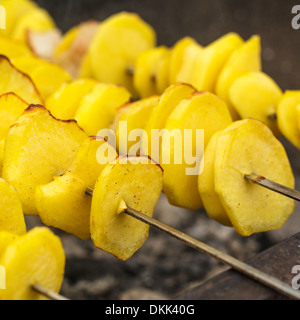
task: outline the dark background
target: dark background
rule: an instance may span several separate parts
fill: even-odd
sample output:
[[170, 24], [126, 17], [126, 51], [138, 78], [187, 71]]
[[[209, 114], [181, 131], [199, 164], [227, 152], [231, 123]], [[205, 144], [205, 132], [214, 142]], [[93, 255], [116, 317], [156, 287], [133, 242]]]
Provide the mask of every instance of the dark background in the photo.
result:
[[[37, 0], [39, 4], [50, 12], [60, 29], [64, 32], [76, 24], [89, 19], [103, 20], [113, 14], [123, 10], [139, 13], [143, 19], [153, 26], [157, 34], [158, 44], [171, 46], [178, 40], [187, 35], [193, 37], [202, 45], [206, 45], [229, 31], [238, 32], [245, 40], [255, 33], [261, 35], [263, 71], [270, 75], [282, 89], [300, 89], [300, 61], [299, 57], [300, 39], [300, 30], [293, 30], [291, 23], [293, 17], [291, 13], [292, 7], [300, 2], [281, 0], [201, 0], [75, 0], [53, 1]], [[144, 246], [128, 261], [122, 262], [110, 255], [94, 248], [91, 241], [82, 241], [58, 230], [54, 231], [61, 236], [67, 257], [65, 280], [62, 287], [62, 294], [74, 299], [150, 299], [171, 298], [223, 270], [224, 266], [215, 260], [184, 245], [166, 235], [152, 229], [149, 237]], [[236, 234], [233, 229], [224, 227], [207, 218], [204, 211], [192, 212], [169, 206], [163, 195], [155, 211], [155, 217], [203, 241], [240, 259], [244, 260], [285, 238], [299, 231], [300, 209], [297, 205], [295, 212], [282, 229], [244, 238]], [[282, 138], [292, 165], [297, 181], [296, 187], [300, 188], [299, 171], [299, 151]], [[29, 224], [36, 225], [40, 221], [35, 217], [28, 217]]]

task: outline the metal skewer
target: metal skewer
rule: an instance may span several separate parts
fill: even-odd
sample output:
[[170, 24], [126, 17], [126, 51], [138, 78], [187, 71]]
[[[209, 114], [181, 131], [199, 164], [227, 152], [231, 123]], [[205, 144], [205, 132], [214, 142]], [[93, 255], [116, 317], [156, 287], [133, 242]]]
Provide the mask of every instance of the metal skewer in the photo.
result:
[[260, 176], [254, 173], [251, 173], [253, 174], [243, 176], [245, 179], [259, 185], [286, 196], [295, 200], [300, 201], [300, 192], [296, 190], [292, 189], [280, 184], [270, 180], [262, 176]]
[[[289, 285], [237, 259], [210, 246], [186, 234], [171, 227], [132, 208], [128, 207], [123, 212], [149, 225], [174, 237], [197, 250], [207, 254], [215, 258], [231, 267], [235, 270], [291, 298], [300, 300], [300, 292], [291, 288]], [[300, 202], [300, 192], [277, 183], [266, 178], [253, 173], [249, 175], [245, 175], [244, 178], [249, 181], [291, 198]], [[69, 300], [69, 299], [61, 295], [38, 284], [35, 284], [31, 286], [33, 290], [47, 297], [52, 300]], [[87, 189], [85, 193], [92, 197], [93, 195], [93, 190]]]
[[32, 289], [40, 294], [41, 294], [48, 298], [52, 300], [69, 300], [69, 299], [53, 291], [42, 286], [38, 284], [35, 284], [31, 286]]
[[291, 298], [300, 300], [300, 292], [291, 288], [290, 286], [283, 282], [231, 256], [216, 249], [181, 232], [159, 221], [133, 209], [129, 207], [123, 211], [129, 215], [149, 225], [167, 233], [168, 234], [182, 241], [195, 249], [210, 255], [211, 256], [228, 265], [237, 271], [252, 278], [253, 279]]
[[[300, 291], [295, 290], [285, 283], [233, 257], [189, 236], [188, 235], [169, 226], [130, 207], [127, 207], [123, 212], [141, 221], [178, 239], [197, 250], [206, 253], [224, 263], [228, 265], [237, 271], [285, 295], [291, 298], [300, 300]], [[89, 189], [85, 192], [88, 196], [93, 196], [93, 190]]]

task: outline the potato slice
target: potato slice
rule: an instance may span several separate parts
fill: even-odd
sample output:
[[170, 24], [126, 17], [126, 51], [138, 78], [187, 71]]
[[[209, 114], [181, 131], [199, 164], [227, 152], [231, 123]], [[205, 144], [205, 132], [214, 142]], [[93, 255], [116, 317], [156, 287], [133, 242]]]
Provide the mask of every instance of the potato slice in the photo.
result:
[[300, 90], [288, 90], [284, 92], [284, 93], [281, 99], [278, 104], [277, 111], [278, 125], [281, 132], [285, 137], [289, 141], [296, 147], [300, 150], [300, 132], [299, 128], [297, 124], [297, 106], [300, 105]]
[[53, 116], [59, 119], [66, 120], [70, 119], [74, 119], [76, 113], [81, 101], [83, 97], [91, 92], [97, 82], [91, 79], [77, 79], [68, 83], [64, 83], [46, 99], [46, 106]]
[[0, 140], [5, 139], [6, 135], [9, 130], [10, 126], [14, 124], [18, 118], [25, 110], [28, 106], [28, 104], [22, 99], [15, 94], [15, 93], [10, 92], [0, 95]]
[[0, 88], [0, 94], [9, 92], [13, 92], [28, 103], [28, 104], [33, 103], [39, 104], [42, 103], [42, 99], [36, 87], [31, 78], [19, 70], [15, 68], [7, 57], [0, 55], [0, 71], [1, 75]]
[[199, 174], [198, 179], [198, 188], [201, 199], [204, 207], [208, 216], [213, 219], [222, 224], [228, 226], [232, 226], [232, 225], [223, 207], [215, 190], [215, 178], [214, 169], [217, 140], [218, 135], [222, 130], [215, 133], [211, 138], [205, 150], [205, 155], [202, 160], [202, 165], [203, 171]]
[[165, 46], [158, 46], [160, 47], [151, 48], [143, 52], [137, 57], [134, 68], [134, 75], [133, 80], [134, 86], [139, 95], [140, 98], [145, 98], [159, 93], [157, 84], [158, 80], [158, 73], [164, 58], [168, 53], [169, 49]]
[[77, 111], [75, 115], [75, 119], [82, 128], [86, 131], [88, 135], [97, 135], [98, 130], [105, 128], [109, 128], [113, 121], [115, 116], [116, 116], [117, 108], [127, 103], [131, 100], [131, 95], [128, 90], [124, 87], [119, 85], [98, 83], [94, 86], [92, 91], [89, 94], [85, 95], [81, 101]]
[[[162, 166], [164, 170], [164, 191], [170, 203], [177, 206], [187, 208], [192, 210], [196, 210], [202, 207], [202, 203], [198, 189], [198, 178], [197, 174], [190, 174], [191, 170], [198, 172], [197, 166], [201, 159], [201, 154], [196, 155], [197, 152], [203, 151], [211, 137], [217, 131], [226, 128], [232, 121], [229, 111], [226, 105], [223, 101], [213, 94], [208, 92], [196, 92], [181, 101], [169, 116], [164, 127], [168, 130], [163, 136], [162, 147]], [[204, 129], [204, 140], [197, 141], [196, 129]], [[191, 130], [191, 137], [185, 137], [187, 128]], [[175, 129], [175, 134], [173, 139], [169, 138], [172, 134]], [[192, 153], [186, 159], [186, 154], [190, 152]], [[190, 159], [193, 155], [196, 158]], [[165, 163], [170, 160], [170, 164]], [[190, 161], [194, 160], [194, 164]], [[176, 134], [176, 129], [179, 134]]]
[[85, 194], [87, 189], [93, 189], [97, 179], [107, 162], [114, 160], [117, 156], [115, 149], [102, 139], [94, 137], [88, 137], [82, 144], [79, 149], [74, 161], [67, 173], [62, 176], [58, 177], [48, 184], [42, 185], [37, 187], [35, 195], [35, 203], [41, 219], [45, 225], [55, 227], [63, 230], [85, 240], [90, 237], [90, 221], [91, 197]]
[[72, 44], [78, 35], [80, 25], [75, 25], [66, 32], [63, 36], [60, 42], [57, 46], [54, 53], [54, 59], [56, 59], [60, 56], [59, 55], [69, 50], [72, 45]]
[[88, 20], [77, 25], [69, 30], [63, 37], [61, 41], [57, 47], [54, 54], [54, 61], [65, 69], [75, 78], [79, 76], [82, 77], [91, 77], [92, 73], [87, 74], [85, 69], [86, 65], [82, 66], [83, 62], [84, 61], [91, 42], [99, 27], [99, 22], [94, 20]]
[[246, 236], [256, 233], [281, 228], [294, 210], [294, 200], [245, 180], [244, 175], [254, 173], [262, 176], [291, 188], [294, 188], [294, 178], [289, 161], [283, 146], [275, 137], [272, 132], [266, 125], [259, 121], [254, 119], [240, 120], [242, 124], [233, 130], [226, 130], [219, 136], [217, 144], [215, 159], [215, 189], [231, 223], [239, 234]]
[[206, 90], [212, 92], [214, 91], [216, 81], [221, 70], [223, 66], [233, 51], [240, 47], [243, 43], [243, 41], [239, 35], [235, 33], [228, 33], [207, 46], [202, 50], [200, 50], [195, 59], [194, 66], [191, 75], [190, 82], [196, 89], [201, 90]]
[[21, 57], [13, 60], [13, 64], [20, 70], [25, 73], [29, 75], [35, 84], [43, 99], [46, 100], [48, 96], [58, 89], [63, 83], [67, 83], [72, 81], [72, 79], [68, 72], [58, 65], [54, 63], [37, 58], [33, 57], [28, 58]]
[[0, 178], [2, 175], [3, 163], [4, 149], [5, 143], [5, 139], [1, 139], [3, 140], [0, 140]]
[[17, 22], [29, 11], [38, 7], [36, 3], [34, 1], [22, 0], [2, 0], [0, 3], [5, 9], [6, 15], [6, 28], [2, 30], [0, 30], [0, 34], [11, 38], [11, 35], [15, 27]]
[[187, 48], [192, 45], [200, 46], [197, 42], [197, 41], [190, 37], [184, 37], [175, 43], [171, 50], [170, 64], [169, 69], [169, 84], [174, 84], [178, 82], [179, 82], [178, 75], [185, 61], [184, 56]]
[[[116, 122], [113, 126], [117, 127], [116, 128], [116, 135], [117, 149], [120, 155], [128, 155], [126, 154], [136, 155], [141, 152], [141, 142], [143, 133], [142, 129], [143, 130], [147, 123], [151, 113], [154, 108], [159, 102], [159, 96], [153, 95], [155, 96], [148, 97], [126, 105], [119, 109], [120, 115], [117, 115]], [[123, 121], [127, 126], [120, 126], [120, 121]], [[136, 132], [132, 131], [136, 129]]]
[[83, 58], [79, 68], [79, 70], [77, 70], [78, 74], [78, 78], [95, 78], [93, 74], [93, 69], [92, 69], [90, 56], [87, 53]]
[[7, 231], [0, 231], [0, 260], [6, 249], [6, 248], [18, 238], [21, 236], [14, 233]]
[[39, 67], [44, 64], [45, 61], [41, 59], [34, 56], [27, 57], [25, 56], [20, 56], [22, 57], [18, 57], [11, 59], [12, 64], [19, 70], [30, 76], [30, 73], [35, 69]]
[[22, 205], [17, 193], [13, 187], [11, 186], [4, 180], [0, 178], [0, 231], [6, 231], [11, 232], [17, 234], [22, 234], [26, 232], [26, 226], [22, 208]]
[[182, 62], [179, 66], [177, 73], [176, 80], [177, 81], [172, 83], [172, 84], [180, 82], [192, 84], [192, 77], [193, 71], [197, 57], [202, 52], [203, 48], [201, 45], [194, 41], [188, 44], [187, 44], [182, 53], [183, 54], [182, 58]]
[[0, 37], [0, 54], [6, 56], [10, 59], [18, 57], [31, 57], [32, 55], [31, 51], [30, 50], [27, 46], [20, 42], [16, 40], [8, 38], [2, 37]]
[[126, 205], [151, 217], [162, 190], [162, 185], [163, 173], [161, 167], [151, 161], [146, 157], [120, 157], [114, 162], [107, 165], [100, 175], [96, 183], [95, 188], [93, 193], [91, 215], [91, 237], [95, 246], [107, 252], [111, 253], [121, 260], [127, 260], [141, 247], [148, 237], [149, 230], [149, 226], [126, 214], [122, 211]]
[[79, 147], [82, 142], [87, 136], [75, 121], [61, 121], [54, 118], [44, 107], [36, 105], [30, 105], [18, 119], [16, 123], [11, 127], [6, 138], [3, 165], [3, 178], [16, 189], [22, 202], [24, 214], [38, 214], [34, 201], [35, 190], [38, 185], [49, 183], [55, 176], [59, 176], [65, 173], [72, 163]]
[[37, 293], [30, 287], [37, 283], [55, 292], [59, 292], [63, 279], [65, 264], [65, 254], [60, 239], [48, 229], [44, 227], [36, 227], [24, 235], [18, 237], [7, 246], [0, 258], [0, 264], [5, 268], [6, 274], [6, 290], [0, 290], [0, 300], [42, 300], [47, 299], [42, 295]]
[[137, 14], [125, 12], [120, 12], [110, 17], [101, 23], [101, 26], [98, 30], [92, 41], [88, 52], [94, 76], [101, 82], [119, 84], [125, 86], [134, 96], [133, 76], [127, 71], [133, 68], [137, 57], [144, 51], [155, 46], [156, 40], [156, 36], [152, 27], [140, 18]]
[[239, 114], [242, 119], [249, 118], [253, 118], [261, 121], [268, 125], [273, 132], [275, 136], [279, 137], [280, 133], [278, 128], [276, 115], [278, 103], [282, 96], [282, 91], [273, 79], [263, 72], [251, 72], [243, 75], [235, 80], [230, 88], [229, 93], [230, 99], [235, 109]]
[[19, 20], [17, 20], [11, 34], [11, 38], [19, 40], [26, 44], [26, 31], [31, 30], [41, 32], [48, 31], [56, 28], [56, 24], [50, 15], [46, 10], [42, 8], [37, 7], [31, 9], [27, 11], [21, 16]]
[[235, 79], [248, 72], [254, 72], [261, 71], [261, 53], [260, 36], [254, 35], [249, 39], [242, 45], [235, 50], [233, 52], [225, 63], [216, 81], [215, 92], [218, 96], [226, 102], [228, 106], [232, 116], [234, 120], [240, 119], [238, 114], [232, 105], [229, 95], [229, 90], [231, 86]]
[[165, 91], [161, 96], [158, 103], [154, 107], [152, 111], [144, 128], [145, 132], [142, 138], [142, 153], [150, 156], [155, 162], [161, 163], [160, 157], [161, 153], [161, 145], [159, 142], [159, 146], [154, 145], [152, 151], [151, 144], [151, 135], [152, 129], [160, 130], [164, 128], [166, 121], [168, 117], [175, 108], [181, 101], [183, 99], [187, 97], [197, 90], [190, 85], [182, 83], [178, 83], [168, 87]]
[[159, 62], [156, 73], [156, 83], [155, 81], [156, 86], [157, 94], [160, 95], [164, 93], [164, 92], [170, 84], [169, 81], [169, 70], [170, 66], [171, 50], [168, 48], [169, 49], [165, 51], [165, 53]]
[[228, 217], [223, 206], [220, 201], [218, 195], [215, 190], [215, 155], [216, 157], [218, 139], [220, 135], [223, 135], [228, 132], [234, 130], [244, 122], [240, 121], [235, 121], [226, 128], [226, 129], [218, 131], [211, 137], [208, 144], [205, 149], [205, 156], [202, 158], [200, 168], [203, 168], [202, 172], [198, 175], [198, 188], [202, 202], [208, 216], [220, 223], [226, 226], [232, 226], [231, 222]]

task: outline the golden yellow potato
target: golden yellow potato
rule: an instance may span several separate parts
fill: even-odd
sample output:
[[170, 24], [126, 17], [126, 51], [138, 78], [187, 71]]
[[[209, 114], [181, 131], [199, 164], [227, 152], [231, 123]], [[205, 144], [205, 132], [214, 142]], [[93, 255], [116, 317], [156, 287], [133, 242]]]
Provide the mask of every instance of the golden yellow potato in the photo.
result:
[[165, 126], [167, 130], [162, 139], [162, 160], [161, 164], [164, 170], [164, 191], [170, 203], [177, 206], [187, 208], [192, 210], [196, 210], [202, 207], [202, 203], [198, 189], [198, 168], [203, 154], [202, 153], [212, 135], [217, 131], [226, 128], [232, 121], [229, 111], [226, 105], [223, 101], [213, 94], [208, 92], [195, 92], [180, 102], [167, 119]]
[[47, 184], [38, 186], [35, 195], [35, 203], [41, 219], [44, 224], [48, 226], [52, 226], [63, 230], [85, 240], [90, 237], [90, 221], [91, 197], [85, 194], [87, 189], [93, 189], [97, 179], [103, 169], [107, 163], [115, 159], [117, 156], [115, 149], [102, 139], [94, 137], [88, 137], [80, 146], [74, 161], [67, 173], [61, 176], [53, 178], [55, 179]]
[[10, 93], [5, 93], [1, 95], [0, 96], [0, 140], [5, 139], [7, 133], [11, 125], [13, 125], [18, 118], [24, 111], [28, 106], [28, 104], [22, 99], [12, 92], [8, 92]]
[[198, 187], [199, 193], [205, 209], [208, 216], [220, 223], [226, 226], [232, 226], [232, 225], [223, 206], [220, 201], [218, 195], [215, 190], [215, 158], [217, 150], [217, 145], [219, 136], [236, 129], [236, 128], [244, 123], [241, 121], [235, 121], [226, 128], [222, 130], [217, 131], [210, 139], [205, 149], [204, 156], [201, 161], [200, 167], [202, 171], [199, 173], [198, 180]]
[[248, 236], [254, 233], [266, 231], [281, 228], [294, 210], [294, 200], [248, 181], [243, 176], [253, 173], [263, 176], [271, 180], [294, 189], [294, 178], [289, 161], [283, 146], [275, 137], [270, 129], [263, 122], [253, 119], [241, 120], [241, 125], [234, 127], [234, 130], [226, 130], [218, 136], [215, 157], [215, 189], [220, 201], [226, 212], [229, 219], [238, 233], [244, 236]]
[[[182, 54], [182, 58], [180, 59], [181, 63], [177, 62], [178, 63], [178, 67], [176, 67], [177, 71], [175, 81], [175, 82], [170, 83], [172, 84], [180, 82], [191, 84], [192, 84], [192, 76], [194, 71], [195, 65], [196, 60], [199, 54], [201, 54], [203, 47], [195, 41], [185, 41], [182, 46], [184, 47], [184, 49], [180, 49], [179, 53], [177, 53], [178, 55]], [[171, 63], [173, 63], [172, 60]], [[179, 58], [178, 56], [177, 59]]]
[[33, 103], [37, 104], [41, 104], [42, 100], [41, 96], [31, 78], [19, 70], [14, 67], [8, 58], [4, 56], [0, 56], [0, 71], [1, 75], [0, 86], [0, 94], [8, 93], [9, 92], [13, 92], [29, 104]]
[[5, 139], [1, 139], [3, 140], [0, 140], [0, 177], [2, 176], [3, 160], [4, 153]]
[[0, 231], [6, 231], [17, 234], [22, 234], [26, 232], [26, 226], [22, 208], [22, 205], [17, 193], [13, 187], [9, 185], [6, 181], [0, 178]]
[[26, 30], [32, 30], [41, 32], [50, 30], [56, 28], [56, 24], [48, 12], [44, 9], [37, 7], [31, 9], [27, 11], [16, 21], [10, 36], [15, 39], [19, 40], [26, 44]]
[[59, 66], [53, 63], [48, 62], [43, 65], [35, 69], [30, 74], [30, 75], [37, 87], [44, 101], [55, 91], [64, 83], [72, 82], [72, 78], [68, 72]]
[[34, 57], [21, 57], [13, 59], [12, 63], [20, 70], [25, 73], [28, 74], [35, 84], [44, 101], [48, 98], [48, 96], [57, 90], [62, 84], [67, 83], [72, 81], [72, 79], [68, 72], [58, 65], [54, 63], [50, 62]]
[[96, 183], [93, 193], [91, 215], [91, 237], [95, 246], [114, 255], [121, 260], [127, 260], [141, 247], [148, 237], [149, 230], [149, 226], [123, 212], [124, 207], [128, 206], [145, 214], [151, 217], [162, 190], [163, 173], [160, 166], [152, 162], [146, 157], [120, 157], [115, 161], [107, 165], [100, 175]]
[[230, 55], [238, 48], [243, 44], [243, 41], [239, 35], [235, 33], [228, 33], [207, 46], [202, 50], [199, 51], [195, 58], [194, 66], [191, 75], [189, 83], [191, 83], [196, 89], [201, 90], [206, 90], [212, 92], [214, 91], [215, 85], [219, 74]]
[[76, 113], [82, 99], [86, 95], [91, 92], [93, 88], [97, 82], [91, 79], [77, 79], [68, 83], [64, 83], [55, 91], [48, 97], [45, 104], [48, 109], [52, 114], [55, 117], [63, 120], [74, 119]]
[[0, 231], [0, 260], [2, 255], [3, 254], [8, 246], [9, 245], [18, 238], [21, 236], [14, 233], [7, 231]]
[[228, 226], [232, 226], [232, 225], [223, 207], [215, 190], [215, 173], [215, 158], [217, 143], [217, 139], [218, 135], [222, 130], [215, 133], [211, 138], [207, 146], [206, 145], [204, 156], [201, 161], [203, 171], [199, 174], [198, 179], [198, 188], [201, 199], [206, 212], [209, 217], [224, 225]]
[[[158, 86], [158, 76], [162, 63], [169, 51], [169, 49], [165, 46], [158, 46], [160, 47], [151, 48], [143, 52], [137, 57], [134, 68], [134, 73], [133, 80], [134, 86], [139, 95], [140, 98], [145, 98], [159, 93]], [[165, 79], [167, 79], [167, 74], [165, 74]], [[165, 81], [160, 78], [159, 81]]]
[[54, 53], [54, 59], [57, 59], [59, 55], [68, 50], [71, 46], [78, 34], [79, 30], [79, 25], [76, 25], [68, 30], [63, 36], [60, 42], [57, 46]]
[[6, 15], [6, 28], [2, 30], [0, 30], [0, 34], [5, 36], [11, 38], [12, 33], [17, 23], [25, 14], [33, 9], [37, 8], [37, 4], [33, 1], [23, 0], [1, 0], [0, 3], [5, 9]]
[[92, 91], [88, 94], [84, 96], [81, 100], [79, 107], [75, 114], [75, 119], [82, 128], [86, 131], [88, 135], [97, 135], [99, 130], [105, 128], [109, 128], [113, 121], [116, 114], [118, 108], [127, 103], [131, 100], [131, 95], [129, 91], [124, 87], [119, 85], [98, 83], [94, 86]]
[[169, 81], [169, 71], [170, 65], [171, 51], [172, 50], [168, 49], [163, 56], [159, 63], [157, 67], [156, 78], [156, 86], [157, 94], [160, 95], [164, 93], [164, 92], [170, 84]]
[[10, 242], [4, 251], [0, 256], [0, 264], [5, 268], [6, 276], [6, 290], [0, 290], [0, 300], [42, 300], [47, 299], [42, 295], [37, 293], [30, 287], [36, 283], [55, 292], [59, 292], [63, 280], [65, 265], [65, 255], [62, 244], [59, 238], [48, 229], [44, 227], [37, 227], [23, 235]]
[[247, 72], [252, 72], [261, 71], [261, 53], [260, 36], [254, 35], [235, 50], [233, 52], [225, 63], [221, 70], [216, 82], [215, 88], [215, 92], [217, 96], [224, 100], [227, 104], [234, 120], [240, 119], [236, 111], [232, 105], [229, 95], [229, 91], [231, 86], [235, 79]]
[[288, 90], [284, 92], [284, 93], [281, 99], [278, 104], [277, 111], [278, 124], [280, 132], [284, 135], [287, 140], [291, 142], [294, 146], [300, 149], [300, 131], [297, 122], [297, 109], [300, 104], [300, 90]]
[[101, 82], [119, 84], [124, 86], [135, 96], [135, 91], [133, 85], [133, 78], [130, 71], [134, 66], [136, 58], [144, 51], [156, 45], [156, 34], [152, 27], [140, 18], [137, 14], [125, 12], [121, 12], [111, 16], [101, 23], [101, 25], [94, 37], [89, 48], [90, 61], [94, 76]]
[[91, 64], [90, 56], [87, 54], [86, 53], [82, 60], [78, 71], [78, 78], [95, 78], [93, 74], [93, 70]]
[[243, 75], [235, 80], [229, 90], [229, 94], [232, 104], [242, 119], [249, 118], [253, 118], [261, 121], [268, 125], [277, 138], [280, 135], [276, 118], [277, 106], [282, 96], [282, 92], [280, 88], [273, 79], [263, 72], [251, 72]]
[[91, 19], [87, 20], [75, 26], [68, 31], [63, 36], [54, 53], [54, 61], [68, 71], [74, 78], [81, 77], [92, 77], [92, 72], [89, 72], [89, 63], [86, 62], [90, 60], [87, 54], [90, 45], [99, 27], [99, 22]]
[[18, 57], [15, 57], [11, 59], [12, 64], [19, 70], [30, 76], [30, 73], [36, 68], [42, 66], [40, 65], [44, 65], [45, 61], [41, 59], [34, 56], [22, 56]]
[[10, 59], [11, 59], [19, 57], [30, 57], [33, 55], [32, 54], [29, 48], [25, 45], [19, 41], [12, 39], [0, 36], [0, 54], [6, 56]]
[[168, 87], [165, 91], [160, 97], [158, 103], [154, 106], [152, 111], [147, 118], [147, 122], [144, 128], [145, 131], [142, 138], [142, 153], [149, 155], [155, 162], [161, 163], [160, 159], [161, 149], [161, 144], [157, 145], [153, 142], [154, 145], [151, 148], [151, 134], [153, 129], [158, 129], [157, 136], [164, 127], [166, 121], [168, 117], [175, 108], [181, 101], [183, 99], [187, 97], [197, 90], [190, 85], [182, 83], [178, 83]]
[[34, 201], [35, 190], [38, 185], [49, 183], [55, 176], [59, 176], [65, 173], [72, 163], [80, 145], [87, 136], [75, 121], [64, 121], [55, 119], [44, 107], [40, 106], [31, 105], [24, 112], [10, 129], [7, 135], [5, 145], [2, 177], [17, 190], [23, 206], [23, 210], [25, 214], [38, 214]]
[[[139, 100], [126, 105], [118, 110], [119, 114], [117, 115], [115, 123], [113, 125], [116, 129], [116, 135], [117, 149], [120, 155], [128, 155], [126, 154], [136, 155], [141, 152], [143, 131], [142, 131], [147, 124], [149, 118], [151, 113], [154, 108], [159, 102], [159, 96], [154, 95], [150, 97]], [[121, 120], [123, 124], [120, 123]]]
[[201, 47], [197, 42], [197, 41], [190, 37], [184, 37], [175, 43], [171, 50], [171, 54], [169, 66], [169, 84], [174, 84], [178, 82], [179, 82], [178, 75], [186, 60], [185, 54], [188, 47], [191, 46], [195, 45], [196, 46]]

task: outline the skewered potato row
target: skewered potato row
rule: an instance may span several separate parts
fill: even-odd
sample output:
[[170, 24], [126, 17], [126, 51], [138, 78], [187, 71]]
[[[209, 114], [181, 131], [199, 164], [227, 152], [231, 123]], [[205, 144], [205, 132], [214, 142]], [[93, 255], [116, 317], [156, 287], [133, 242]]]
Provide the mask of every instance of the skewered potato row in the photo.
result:
[[[297, 112], [291, 111], [298, 108], [295, 99], [292, 107], [286, 107], [285, 98], [291, 91], [287, 91], [283, 97], [281, 90], [271, 78], [262, 72], [260, 52], [261, 52], [260, 36], [255, 35], [244, 41], [237, 33], [228, 33], [206, 46], [200, 45], [196, 40], [189, 37], [182, 38], [170, 48], [156, 45], [156, 31], [136, 14], [124, 12], [113, 15], [102, 22], [88, 21], [75, 26], [63, 35], [55, 36], [59, 31], [49, 15], [32, 1], [26, 0], [2, 0], [0, 4], [9, 9], [8, 28], [0, 33], [4, 36], [0, 40], [3, 44], [1, 53], [9, 57], [16, 66], [33, 78], [43, 100], [47, 100], [50, 94], [61, 90], [65, 83], [69, 83], [78, 78], [92, 78], [104, 83], [122, 85], [128, 90], [129, 97], [138, 98], [154, 95], [161, 95], [170, 85], [180, 82], [190, 83], [197, 90], [210, 91], [225, 101], [234, 120], [252, 117], [262, 121], [270, 127], [276, 136], [282, 134], [298, 148], [300, 138]], [[46, 105], [56, 117], [64, 119], [75, 118], [76, 107], [71, 105], [57, 115], [51, 109], [51, 103], [29, 101], [29, 103], [41, 103]], [[85, 118], [84, 113], [91, 107], [88, 100], [94, 97], [86, 97], [88, 106], [82, 106], [83, 112], [79, 112], [78, 118], [82, 121], [82, 127], [96, 117]], [[93, 127], [86, 130], [89, 135], [95, 134], [95, 125], [88, 124]], [[287, 122], [291, 113], [295, 116], [291, 127]], [[38, 55], [44, 46], [48, 52]], [[46, 86], [49, 81], [49, 74], [51, 74], [51, 85]], [[43, 64], [46, 58], [51, 61]], [[55, 106], [55, 99], [50, 99]], [[33, 16], [39, 19], [29, 19]], [[297, 90], [292, 93], [298, 95]], [[93, 116], [100, 115], [96, 112]]]
[[[25, 214], [39, 214], [45, 224], [55, 226], [86, 240], [90, 235], [90, 219], [91, 201], [85, 193], [87, 189], [94, 189], [98, 176], [110, 166], [101, 164], [113, 161], [117, 156], [117, 151], [104, 140], [88, 137], [75, 122], [54, 119], [45, 107], [30, 105], [9, 130], [5, 142], [3, 177], [16, 188], [21, 199]], [[243, 222], [233, 222], [230, 209], [232, 205], [225, 200], [220, 206], [223, 211], [216, 216], [207, 204], [204, 196], [214, 196], [214, 186], [205, 193], [205, 188], [210, 186], [206, 171], [213, 172], [209, 164], [215, 160], [210, 154], [215, 153], [214, 136], [222, 130], [231, 132], [245, 129], [244, 137], [245, 141], [234, 140], [233, 144], [237, 146], [237, 155], [246, 149], [244, 162], [250, 166], [243, 174], [251, 174], [250, 169], [270, 177], [274, 176], [274, 180], [288, 186], [293, 187], [294, 180], [288, 159], [282, 146], [267, 126], [257, 120], [247, 120], [232, 122], [230, 115], [225, 103], [209, 92], [193, 92], [184, 98], [178, 98], [179, 89], [193, 89], [187, 84], [177, 84], [168, 89], [167, 96], [178, 99], [177, 104], [168, 117], [165, 125], [166, 129], [170, 123], [179, 128], [182, 122], [175, 122], [179, 119], [185, 122], [183, 128], [195, 129], [195, 124], [203, 122], [210, 134], [203, 142], [203, 147], [207, 146], [209, 163], [205, 165], [203, 174], [189, 176], [184, 172], [190, 165], [186, 163], [178, 164], [173, 163], [161, 164], [165, 171], [161, 184], [171, 204], [192, 209], [200, 209], [203, 199], [208, 214], [218, 221], [227, 225], [231, 222], [238, 232], [245, 235], [281, 227], [293, 210], [294, 201], [288, 199], [284, 200], [272, 197], [273, 193], [268, 191], [267, 196], [270, 202], [258, 201], [258, 205], [264, 204], [263, 211], [272, 212], [273, 220], [260, 214], [261, 225], [260, 226], [246, 209], [249, 205], [243, 205], [243, 197], [238, 192], [242, 188], [237, 188], [233, 194], [237, 194], [240, 202], [241, 209], [245, 216]], [[123, 179], [120, 183], [123, 189], [130, 181], [137, 183], [141, 187], [144, 180], [142, 169], [139, 173], [141, 178], [129, 174], [129, 180]], [[136, 110], [136, 101], [127, 106], [139, 124], [139, 116], [145, 117], [141, 107]], [[102, 189], [102, 199], [109, 195], [111, 191]], [[267, 166], [255, 167], [256, 158]], [[254, 186], [255, 192], [264, 193], [259, 187]], [[73, 142], [70, 149], [66, 148], [69, 139]], [[280, 171], [288, 181], [282, 180], [281, 175], [275, 176]], [[148, 109], [148, 98], [139, 102], [146, 102], [145, 105]], [[226, 140], [222, 142], [221, 147], [226, 149]], [[167, 150], [162, 142], [162, 154]], [[48, 151], [46, 158], [41, 150]], [[94, 227], [92, 234], [100, 231]], [[118, 257], [128, 257], [117, 252]], [[31, 164], [33, 158], [37, 161], [35, 165]], [[194, 149], [197, 142], [192, 138]], [[246, 230], [242, 228], [243, 223], [247, 225]], [[103, 221], [99, 230], [104, 229]], [[261, 138], [263, 147], [258, 144]], [[165, 95], [158, 101], [164, 101]], [[222, 200], [221, 190], [218, 196]], [[130, 166], [123, 166], [129, 171]], [[243, 183], [248, 184], [242, 176]], [[265, 161], [262, 153], [266, 153]], [[159, 184], [159, 179], [153, 179]], [[285, 205], [283, 210], [279, 205]], [[99, 211], [100, 216], [102, 211], [100, 206]], [[61, 140], [65, 136], [68, 140]], [[142, 189], [146, 193], [145, 185]], [[106, 153], [101, 152], [102, 147]], [[231, 184], [227, 182], [230, 190]], [[158, 201], [159, 191], [156, 196]], [[243, 128], [249, 126], [248, 130]], [[143, 211], [139, 206], [138, 210]]]
[[[93, 189], [97, 179], [107, 162], [111, 163], [117, 156], [116, 150], [103, 139], [92, 137], [88, 137], [74, 121], [57, 120], [43, 107], [39, 105], [30, 105], [9, 129], [5, 142], [3, 173], [3, 177], [17, 189], [22, 205], [19, 209], [23, 208], [25, 214], [39, 214], [43, 222], [47, 225], [58, 227], [83, 239], [88, 239], [90, 235], [90, 220], [91, 200], [89, 196], [85, 194], [86, 190]], [[125, 195], [125, 187], [132, 188], [136, 184], [134, 193], [127, 191], [128, 195], [124, 197], [129, 205], [133, 201], [132, 206], [148, 214], [152, 214], [155, 205], [160, 195], [162, 187], [162, 170], [155, 164], [131, 164], [131, 157], [128, 165], [123, 164], [119, 165], [119, 158], [113, 166], [113, 173], [116, 167], [122, 167], [128, 175], [128, 180], [119, 177], [119, 186]], [[113, 249], [106, 249], [123, 259], [128, 259], [141, 245], [146, 240], [148, 227], [141, 222], [135, 223], [134, 219], [130, 218], [124, 229], [128, 231], [128, 223], [134, 225], [132, 232], [133, 238], [127, 245], [127, 251], [119, 253]], [[96, 222], [92, 224], [97, 235], [99, 231], [99, 223], [101, 229], [106, 227], [96, 218], [96, 212], [101, 215], [111, 207], [98, 200], [99, 209], [95, 210], [93, 216]], [[99, 242], [96, 237], [95, 244], [99, 247], [103, 247], [103, 241]], [[139, 230], [142, 226], [144, 235], [142, 239]], [[127, 241], [121, 240], [117, 246], [124, 245]], [[20, 212], [16, 212], [15, 220], [19, 219]], [[144, 185], [137, 179], [138, 175], [144, 181]], [[118, 221], [116, 217], [110, 219]], [[119, 222], [119, 229], [123, 224]], [[127, 219], [118, 218], [122, 221]], [[130, 187], [126, 185], [131, 182]]]

